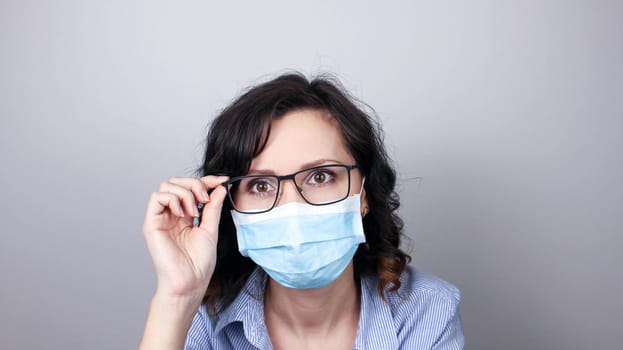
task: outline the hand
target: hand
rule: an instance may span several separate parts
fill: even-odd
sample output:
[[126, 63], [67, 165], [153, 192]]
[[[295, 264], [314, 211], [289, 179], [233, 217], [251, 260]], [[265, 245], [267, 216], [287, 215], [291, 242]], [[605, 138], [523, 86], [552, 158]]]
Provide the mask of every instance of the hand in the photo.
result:
[[[156, 270], [158, 285], [156, 294], [164, 295], [168, 297], [189, 297], [200, 301], [207, 288], [216, 264], [216, 250], [221, 209], [227, 191], [221, 184], [228, 177], [218, 176], [207, 176], [200, 179], [188, 178], [174, 178], [162, 183], [158, 191], [153, 193], [148, 204], [143, 229], [146, 242]], [[204, 204], [200, 227], [193, 227], [193, 218], [200, 216], [196, 205], [200, 202]]]

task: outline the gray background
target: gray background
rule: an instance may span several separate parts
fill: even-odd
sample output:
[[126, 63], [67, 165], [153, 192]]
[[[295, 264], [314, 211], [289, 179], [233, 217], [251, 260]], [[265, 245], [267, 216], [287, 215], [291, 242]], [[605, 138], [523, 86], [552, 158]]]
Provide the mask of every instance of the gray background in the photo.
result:
[[388, 148], [397, 163], [409, 249], [415, 264], [458, 285], [463, 292], [462, 310], [468, 349], [614, 349], [620, 345], [623, 282], [621, 273], [623, 146], [623, 5], [621, 1], [518, 1], [308, 2], [257, 2], [224, 4], [201, 1], [2, 1], [0, 7], [1, 222], [0, 251], [0, 346], [4, 349], [134, 349], [140, 338], [155, 280], [140, 229], [149, 193], [162, 181], [174, 175], [191, 175], [200, 159], [207, 122], [245, 87], [291, 68], [309, 74], [326, 71], [335, 72], [354, 95], [373, 106], [384, 123]]

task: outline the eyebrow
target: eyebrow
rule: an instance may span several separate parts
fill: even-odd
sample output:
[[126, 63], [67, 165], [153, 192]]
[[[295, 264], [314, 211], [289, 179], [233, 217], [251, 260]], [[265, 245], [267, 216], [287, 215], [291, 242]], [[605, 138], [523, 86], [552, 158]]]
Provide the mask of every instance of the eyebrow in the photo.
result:
[[[301, 170], [309, 168], [326, 164], [337, 164], [344, 165], [345, 163], [341, 161], [334, 159], [320, 159], [305, 163], [300, 166], [298, 170]], [[275, 171], [267, 169], [250, 169], [247, 175], [277, 175]]]

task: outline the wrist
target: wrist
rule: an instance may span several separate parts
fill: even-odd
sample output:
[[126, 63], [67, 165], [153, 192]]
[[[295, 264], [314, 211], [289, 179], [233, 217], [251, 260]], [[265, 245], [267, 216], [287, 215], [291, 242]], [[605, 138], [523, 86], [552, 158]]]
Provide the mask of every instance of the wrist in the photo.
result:
[[202, 301], [202, 297], [193, 295], [174, 295], [158, 291], [153, 296], [143, 338], [139, 347], [141, 349], [181, 349], [192, 321]]
[[182, 294], [171, 293], [167, 291], [158, 289], [152, 298], [152, 307], [156, 307], [172, 313], [182, 315], [191, 312], [194, 314], [201, 303], [203, 298], [203, 293], [196, 292], [192, 293]]

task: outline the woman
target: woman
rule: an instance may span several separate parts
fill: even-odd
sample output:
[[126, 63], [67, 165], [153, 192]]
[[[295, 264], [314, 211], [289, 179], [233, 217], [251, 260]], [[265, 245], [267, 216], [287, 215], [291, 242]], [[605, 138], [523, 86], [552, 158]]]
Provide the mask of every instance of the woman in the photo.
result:
[[287, 74], [248, 90], [228, 107], [213, 121], [208, 137], [201, 178], [173, 178], [163, 183], [150, 199], [143, 228], [145, 237], [157, 274], [157, 290], [152, 300], [141, 349], [375, 349], [463, 349], [463, 335], [458, 307], [460, 299], [459, 291], [452, 285], [408, 266], [409, 256], [399, 249], [402, 223], [395, 212], [400, 203], [394, 190], [395, 173], [384, 150], [379, 128], [367, 114], [354, 103], [337, 83], [325, 77], [309, 82], [300, 74]]

